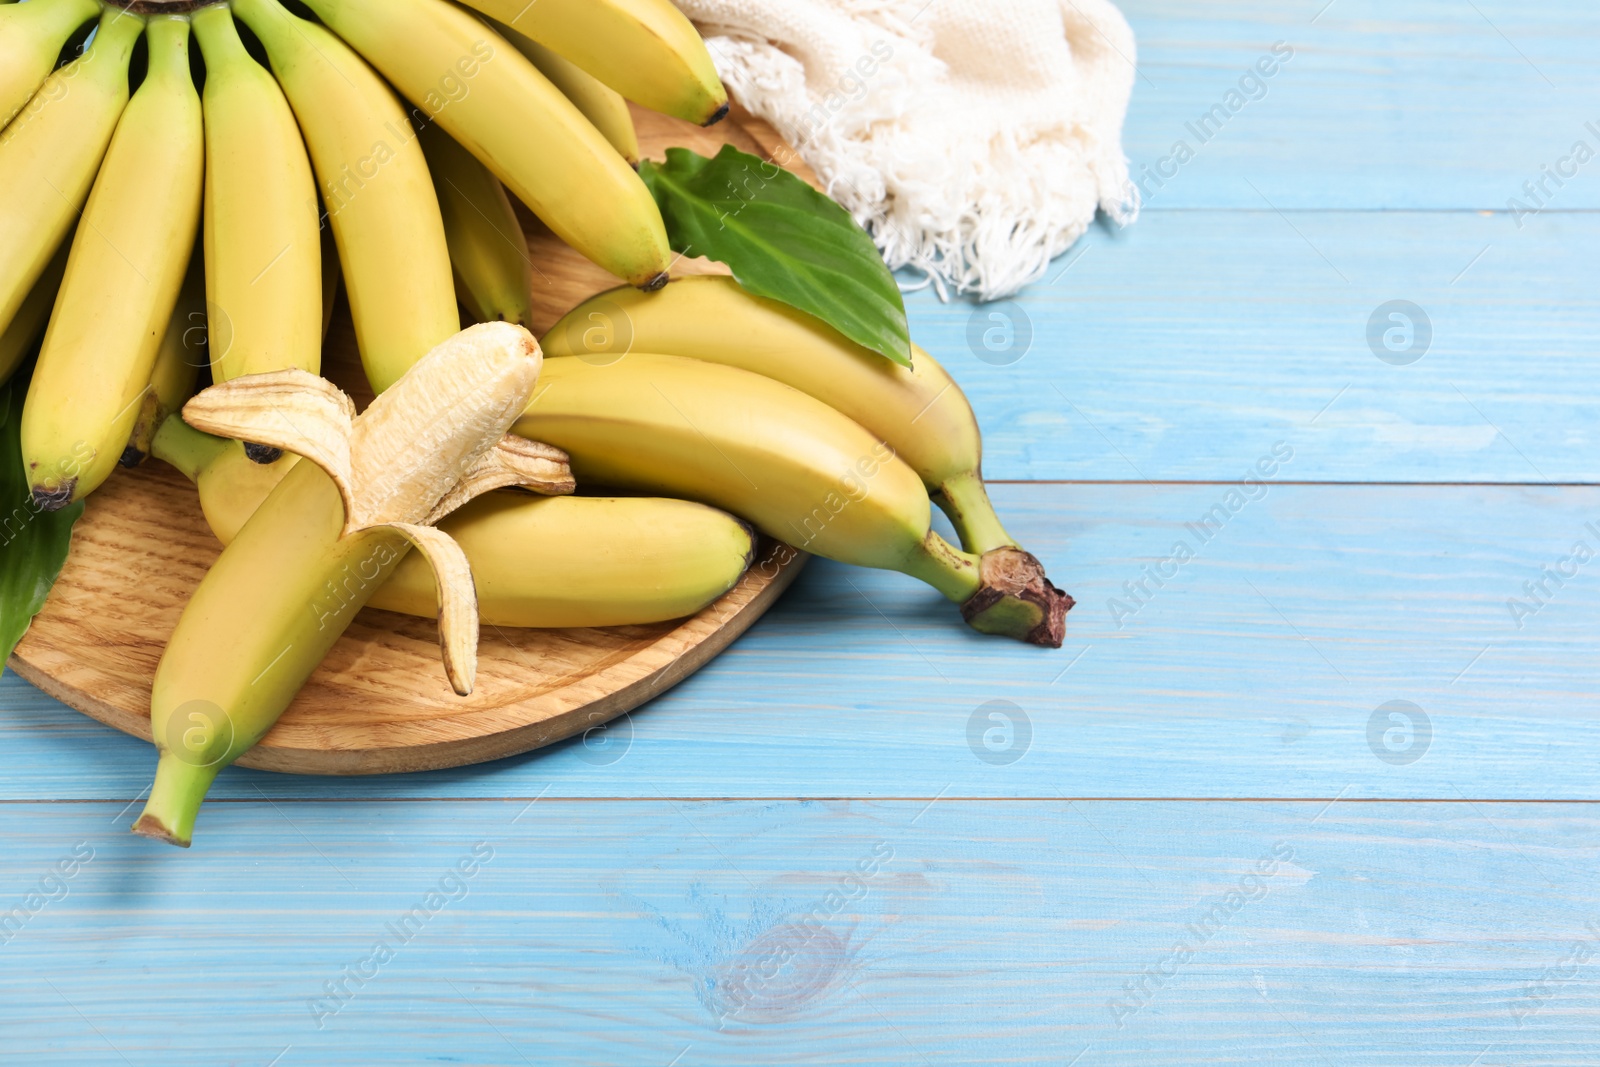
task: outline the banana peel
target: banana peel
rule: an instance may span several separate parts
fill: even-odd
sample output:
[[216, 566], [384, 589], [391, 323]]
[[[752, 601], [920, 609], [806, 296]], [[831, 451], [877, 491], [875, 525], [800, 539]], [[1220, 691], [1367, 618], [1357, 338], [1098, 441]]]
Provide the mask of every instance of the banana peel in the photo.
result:
[[[475, 681], [478, 631], [477, 601], [470, 565], [458, 543], [432, 525], [472, 498], [496, 488], [519, 486], [547, 495], [571, 494], [575, 487], [564, 452], [507, 434], [530, 400], [542, 366], [542, 353], [530, 333], [508, 323], [475, 325], [434, 349], [358, 416], [350, 399], [318, 376], [296, 369], [242, 377], [205, 390], [184, 406], [184, 420], [199, 431], [273, 446], [303, 457], [229, 545], [188, 603], [163, 656], [152, 691], [152, 728], [159, 753], [156, 781], [134, 833], [187, 847], [198, 808], [217, 773], [265, 735], [367, 599], [413, 546], [428, 560], [437, 582], [441, 652], [447, 677], [457, 695], [470, 695]], [[320, 604], [325, 587], [338, 599]]]

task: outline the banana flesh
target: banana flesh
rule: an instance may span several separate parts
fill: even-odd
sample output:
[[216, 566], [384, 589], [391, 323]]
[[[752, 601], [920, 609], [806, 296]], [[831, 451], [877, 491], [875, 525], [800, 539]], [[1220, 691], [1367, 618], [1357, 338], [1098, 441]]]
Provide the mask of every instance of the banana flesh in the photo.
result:
[[194, 248], [199, 222], [204, 169], [202, 114], [189, 66], [190, 24], [185, 17], [153, 16], [148, 23], [148, 74], [121, 116], [78, 228], [62, 286], [30, 385], [21, 425], [21, 449], [35, 504], [46, 511], [65, 507], [92, 492], [115, 470], [129, 441]]
[[507, 0], [467, 0], [469, 5], [524, 34], [565, 57], [626, 98], [652, 110], [701, 125], [713, 124], [728, 113], [728, 99], [705, 45], [690, 21], [668, 0]]
[[750, 294], [730, 277], [707, 276], [678, 279], [660, 293], [644, 294], [623, 288], [597, 295], [572, 310], [550, 329], [542, 342], [547, 357], [581, 355], [593, 362], [608, 362], [632, 351], [677, 355], [735, 367], [782, 382], [833, 407], [889, 444], [898, 456], [921, 476], [930, 494], [951, 518], [966, 550], [979, 554], [1003, 547], [1018, 547], [997, 518], [981, 478], [982, 441], [977, 420], [962, 390], [936, 360], [913, 345], [913, 367], [903, 367], [853, 343], [820, 320], [787, 305]]
[[409, 118], [391, 89], [351, 47], [324, 27], [290, 14], [275, 0], [233, 0], [233, 12], [261, 39], [280, 83], [299, 120], [337, 245], [360, 353], [370, 383], [379, 393], [397, 381], [422, 354], [459, 332], [460, 321], [443, 219], [428, 168]]
[[442, 0], [309, 0], [308, 5], [328, 26], [363, 54], [402, 94], [479, 159], [562, 240], [595, 263], [633, 285], [649, 288], [665, 284], [672, 255], [663, 221], [650, 191], [599, 131], [535, 66], [472, 14]]

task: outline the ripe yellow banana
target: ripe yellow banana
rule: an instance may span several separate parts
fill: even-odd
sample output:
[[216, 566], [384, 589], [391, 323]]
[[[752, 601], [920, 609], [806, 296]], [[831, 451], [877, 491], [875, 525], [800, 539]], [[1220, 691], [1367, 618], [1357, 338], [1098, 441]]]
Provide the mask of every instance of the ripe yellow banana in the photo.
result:
[[419, 134], [441, 208], [458, 298], [475, 322], [506, 321], [531, 329], [533, 273], [532, 262], [525, 233], [504, 187], [485, 166], [435, 124], [426, 125]]
[[[227, 5], [203, 8], [194, 15], [195, 34], [207, 67], [204, 102], [207, 161], [204, 220], [204, 252], [213, 381], [224, 382], [241, 376], [296, 367], [315, 373], [320, 369], [323, 297], [322, 264], [315, 182], [296, 118], [275, 79], [246, 51]], [[268, 450], [251, 450], [265, 460], [273, 458]]]
[[336, 242], [362, 360], [372, 387], [379, 392], [396, 382], [419, 357], [459, 331], [460, 323], [445, 231], [439, 206], [423, 153], [401, 104], [387, 84], [351, 48], [324, 27], [290, 14], [275, 0], [233, 0], [233, 11], [260, 39], [301, 126]]
[[195, 248], [176, 305], [166, 327], [134, 428], [123, 454], [121, 464], [126, 467], [137, 467], [151, 454], [155, 432], [194, 394], [200, 367], [208, 363], [205, 271], [202, 248]]
[[190, 24], [186, 16], [151, 16], [146, 32], [149, 59], [146, 77], [122, 114], [77, 231], [62, 286], [31, 382], [21, 424], [21, 449], [35, 503], [45, 511], [63, 508], [97, 489], [118, 465], [131, 435], [194, 248], [200, 214], [205, 160], [201, 104], [192, 79], [189, 57]]
[[[447, 675], [457, 693], [470, 693], [475, 669], [477, 622], [470, 568], [455, 542], [430, 526], [441, 507], [482, 487], [526, 481], [516, 464], [527, 454], [507, 444], [506, 431], [531, 394], [541, 365], [538, 347], [526, 331], [503, 323], [475, 327], [437, 347], [358, 417], [349, 399], [322, 380], [297, 369], [243, 378], [204, 391], [184, 407], [184, 419], [193, 425], [300, 450], [314, 458], [296, 463], [214, 564], [184, 609], [155, 674], [151, 699], [152, 731], [160, 755], [155, 783], [134, 832], [187, 846], [200, 804], [215, 775], [266, 734], [359, 610], [413, 546], [433, 564], [443, 607], [438, 616]], [[510, 479], [483, 478], [493, 472], [508, 473]]]
[[956, 550], [930, 529], [931, 505], [922, 481], [885, 443], [832, 408], [789, 386], [741, 369], [676, 356], [634, 353], [604, 366], [573, 358], [547, 359], [538, 394], [513, 432], [553, 444], [569, 453], [575, 475], [583, 482], [652, 491], [713, 504], [751, 521], [762, 532], [810, 552], [845, 563], [900, 571], [924, 581], [958, 604], [974, 628], [1059, 647], [1071, 599], [1048, 583], [1036, 559], [1016, 548], [1001, 546], [980, 557]]
[[[471, 564], [483, 622], [502, 627], [557, 628], [638, 625], [662, 622], [695, 614], [727, 592], [740, 579], [756, 546], [749, 526], [719, 510], [687, 501], [645, 497], [538, 496], [509, 492], [489, 493], [441, 521], [438, 528], [459, 543]], [[200, 433], [174, 417], [163, 423], [155, 442], [155, 454], [195, 481], [206, 518], [218, 539], [227, 545], [298, 458], [288, 454], [281, 465], [261, 467], [245, 460], [236, 443]], [[424, 559], [408, 555], [369, 602], [369, 606], [429, 618], [437, 617], [439, 606], [433, 576]]]
[[0, 213], [0, 323], [9, 323], [78, 219], [129, 94], [128, 68], [133, 48], [143, 30], [143, 19], [113, 7], [102, 14], [96, 35], [84, 55], [50, 75], [24, 109], [0, 134], [0, 189], [5, 190], [6, 210]]
[[45, 330], [55, 303], [65, 271], [71, 243], [70, 239], [63, 243], [7, 326], [0, 333], [0, 383], [7, 381], [23, 363]]
[[71, 36], [100, 13], [100, 4], [93, 0], [59, 0], [41, 3], [36, 1], [0, 9], [0, 127], [4, 127], [24, 108], [56, 66], [60, 53]]
[[624, 97], [569, 60], [517, 30], [503, 24], [495, 24], [494, 29], [537, 67], [590, 121], [618, 151], [631, 166], [637, 167], [641, 157], [636, 128], [627, 102]]
[[962, 390], [932, 356], [913, 345], [913, 368], [899, 366], [851, 342], [817, 318], [778, 302], [754, 296], [728, 277], [692, 277], [679, 279], [659, 293], [645, 294], [622, 288], [596, 296], [573, 309], [548, 332], [542, 342], [547, 358], [574, 355], [610, 360], [631, 350], [689, 357], [743, 369], [777, 380], [828, 404], [883, 439], [922, 478], [934, 500], [948, 513], [966, 550], [980, 555], [998, 547], [1019, 547], [1002, 526], [988, 498], [981, 474], [982, 442], [977, 420]]
[[653, 110], [702, 125], [710, 125], [726, 115], [729, 101], [704, 43], [690, 21], [668, 0], [465, 0], [472, 7], [521, 32], [568, 59], [623, 96]]
[[594, 262], [633, 285], [649, 288], [665, 284], [672, 255], [660, 213], [647, 187], [598, 130], [542, 73], [477, 17], [443, 0], [309, 0], [307, 6], [364, 55], [401, 93], [479, 159], [560, 238]]

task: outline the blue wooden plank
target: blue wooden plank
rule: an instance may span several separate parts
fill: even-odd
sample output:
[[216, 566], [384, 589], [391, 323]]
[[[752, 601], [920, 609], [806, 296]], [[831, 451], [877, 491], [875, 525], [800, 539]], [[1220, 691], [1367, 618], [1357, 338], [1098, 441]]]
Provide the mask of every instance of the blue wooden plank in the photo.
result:
[[[8, 804], [0, 907], [27, 907], [0, 949], [0, 1064], [143, 1065], [454, 1063], [567, 1065], [934, 1064], [1170, 1065], [1263, 1063], [1336, 1067], [1594, 1065], [1594, 979], [1600, 964], [1600, 813], [1591, 805], [938, 802], [569, 802], [220, 804], [208, 837], [186, 855], [122, 836], [116, 804]], [[50, 875], [76, 848], [80, 860], [70, 879]]]
[[[1509, 209], [1512, 198], [1533, 209], [1567, 210], [1600, 208], [1600, 9], [1586, 3], [1529, 4], [1506, 0], [1237, 0], [1199, 5], [1183, 0], [1132, 0], [1121, 5], [1138, 35], [1139, 68], [1124, 143], [1152, 211], [1200, 207], [1401, 209]], [[1581, 140], [1591, 154], [1585, 164], [1572, 150]]]
[[[1592, 446], [1600, 384], [1594, 338], [1600, 335], [1600, 215], [1542, 215], [1519, 230], [1504, 216], [1444, 213], [1319, 213], [1284, 215], [1262, 212], [1172, 212], [1152, 214], [1119, 235], [1096, 229], [1056, 268], [1058, 273], [1009, 306], [941, 305], [928, 293], [911, 300], [914, 336], [949, 367], [973, 401], [986, 435], [985, 473], [992, 479], [1223, 480], [1238, 478], [1264, 445], [1282, 438], [1296, 447], [1292, 478], [1313, 481], [1600, 482], [1600, 453]], [[1394, 300], [1416, 305], [1408, 320], [1390, 320]]]
[[[1600, 488], [1271, 486], [1233, 497], [1228, 486], [996, 486], [996, 497], [1014, 532], [1039, 552], [1058, 581], [1079, 597], [1065, 649], [1052, 653], [970, 633], [940, 598], [908, 579], [814, 562], [779, 606], [717, 662], [630, 718], [606, 747], [576, 743], [485, 767], [405, 777], [321, 780], [231, 771], [217, 785], [218, 797], [497, 796], [956, 796], [1593, 798], [1600, 751], [1600, 696], [1594, 687], [1594, 633], [1600, 629], [1600, 562], [1574, 558], [1575, 541], [1600, 555]], [[8, 681], [0, 721], [8, 763], [0, 797], [133, 799], [149, 782], [151, 751]], [[1428, 717], [1429, 736], [1408, 736], [1390, 701], [1408, 701]], [[1181, 539], [1196, 558], [1176, 563], [1173, 548]], [[1008, 734], [999, 710], [1028, 727]], [[1544, 584], [1536, 601], [1526, 583]]]

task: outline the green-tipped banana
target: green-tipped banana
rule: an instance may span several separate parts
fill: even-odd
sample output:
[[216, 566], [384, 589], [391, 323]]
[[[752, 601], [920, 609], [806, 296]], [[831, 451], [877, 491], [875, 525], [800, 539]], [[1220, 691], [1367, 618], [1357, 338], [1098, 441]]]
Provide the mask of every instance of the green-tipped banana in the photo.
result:
[[641, 157], [636, 127], [626, 99], [574, 63], [517, 30], [497, 23], [494, 28], [545, 75], [590, 121], [618, 151], [629, 165], [637, 167]]
[[681, 278], [659, 293], [645, 294], [622, 288], [598, 295], [573, 309], [548, 332], [542, 342], [547, 357], [578, 355], [594, 360], [612, 360], [631, 350], [689, 357], [740, 368], [780, 381], [832, 406], [884, 440], [923, 480], [935, 501], [948, 513], [966, 550], [980, 555], [996, 548], [1018, 547], [996, 517], [981, 476], [982, 442], [977, 420], [962, 390], [932, 356], [914, 346], [913, 368], [901, 367], [855, 344], [818, 319], [779, 302], [754, 296], [728, 277]]
[[634, 353], [603, 367], [577, 358], [547, 359], [538, 395], [514, 432], [564, 448], [580, 481], [658, 492], [712, 504], [748, 519], [764, 533], [821, 556], [850, 564], [900, 571], [923, 580], [960, 605], [974, 628], [1053, 647], [1061, 645], [1070, 598], [1049, 584], [1035, 558], [1013, 547], [999, 547], [979, 557], [953, 548], [930, 529], [931, 504], [921, 479], [879, 439], [829, 406], [780, 382], [736, 368], [677, 356]]
[[0, 190], [4, 190], [6, 210], [0, 213], [0, 323], [9, 323], [77, 221], [129, 95], [128, 68], [133, 49], [143, 29], [143, 19], [118, 9], [108, 9], [101, 17], [95, 38], [82, 56], [51, 74], [21, 113], [0, 134]]
[[0, 333], [0, 383], [9, 380], [31, 352], [45, 330], [60, 289], [70, 251], [70, 240], [64, 242], [7, 326]]
[[189, 66], [189, 20], [181, 16], [153, 16], [148, 23], [148, 74], [121, 116], [78, 228], [62, 286], [30, 385], [21, 425], [21, 449], [35, 503], [45, 511], [65, 507], [97, 489], [117, 466], [131, 437], [194, 248], [199, 222], [204, 170], [203, 116]]
[[486, 167], [433, 123], [420, 132], [420, 138], [436, 190], [444, 223], [458, 299], [476, 322], [506, 321], [531, 329], [533, 273], [531, 256], [525, 233], [504, 187]]
[[643, 181], [585, 116], [529, 61], [477, 17], [443, 0], [309, 0], [308, 5], [326, 24], [363, 54], [401, 93], [479, 159], [561, 239], [595, 263], [633, 285], [650, 289], [665, 284], [672, 254], [660, 212]]
[[[458, 546], [432, 525], [441, 507], [492, 487], [519, 483], [519, 471], [538, 466], [527, 449], [508, 442], [505, 431], [531, 395], [541, 366], [538, 348], [526, 331], [502, 323], [475, 327], [426, 354], [407, 375], [357, 417], [350, 399], [317, 377], [295, 370], [250, 376], [212, 387], [186, 404], [183, 417], [192, 425], [304, 453], [230, 543], [187, 603], [156, 671], [151, 698], [151, 725], [159, 756], [156, 780], [134, 832], [187, 846], [199, 806], [216, 774], [266, 735], [352, 619], [413, 546], [432, 564], [443, 605], [439, 618], [446, 673], [457, 694], [471, 693], [476, 665], [477, 621], [470, 567]], [[497, 470], [511, 476], [497, 481], [483, 477]]]
[[234, 0], [233, 11], [262, 41], [278, 79], [300, 121], [340, 255], [342, 275], [364, 367], [375, 391], [392, 385], [422, 355], [460, 330], [460, 321], [444, 225], [427, 165], [408, 118], [395, 94], [361, 57], [328, 29], [290, 14], [275, 0]]
[[[462, 547], [472, 567], [482, 621], [494, 626], [538, 628], [597, 627], [656, 623], [693, 615], [735, 586], [756, 546], [749, 526], [721, 511], [698, 503], [651, 497], [544, 497], [506, 491], [492, 493], [471, 502], [438, 525]], [[246, 461], [236, 443], [202, 434], [173, 417], [161, 426], [154, 452], [196, 482], [204, 513], [218, 539], [228, 544], [298, 457], [286, 456], [283, 465], [264, 468]], [[368, 606], [434, 619], [439, 609], [433, 574], [423, 559], [407, 555]]]
[[[295, 116], [274, 77], [246, 51], [227, 5], [203, 8], [194, 15], [195, 33], [207, 67], [204, 101], [207, 165], [205, 186], [204, 251], [213, 381], [223, 382], [246, 375], [296, 367], [315, 373], [320, 369], [323, 296], [322, 263], [315, 181]], [[252, 450], [265, 461], [273, 458], [269, 450]]]
[[668, 0], [466, 0], [470, 6], [510, 26], [560, 54], [624, 96], [649, 109], [702, 125], [710, 125], [727, 115], [728, 99], [706, 46], [691, 22]]
[[4, 127], [23, 110], [56, 66], [60, 53], [73, 34], [99, 14], [102, 6], [95, 0], [35, 0], [30, 3], [12, 6], [0, 11], [0, 127]]
[[175, 307], [165, 330], [139, 414], [121, 460], [123, 467], [137, 467], [150, 455], [156, 431], [194, 394], [200, 367], [208, 362], [207, 339], [206, 290], [203, 253], [198, 247], [193, 254]]

